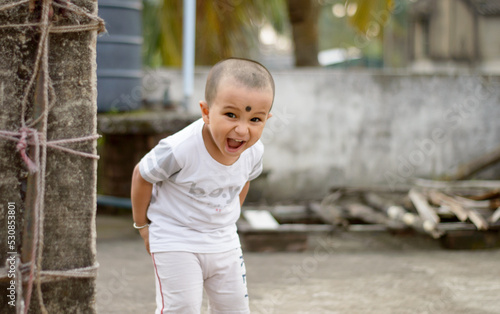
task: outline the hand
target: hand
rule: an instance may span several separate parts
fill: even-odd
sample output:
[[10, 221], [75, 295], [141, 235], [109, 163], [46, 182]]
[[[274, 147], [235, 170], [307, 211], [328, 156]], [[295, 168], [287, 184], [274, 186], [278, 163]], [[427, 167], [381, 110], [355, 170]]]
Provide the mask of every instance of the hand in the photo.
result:
[[140, 229], [139, 228], [139, 232], [144, 241], [145, 247], [148, 253], [149, 254], [151, 255], [150, 251], [149, 238], [149, 225], [148, 227]]

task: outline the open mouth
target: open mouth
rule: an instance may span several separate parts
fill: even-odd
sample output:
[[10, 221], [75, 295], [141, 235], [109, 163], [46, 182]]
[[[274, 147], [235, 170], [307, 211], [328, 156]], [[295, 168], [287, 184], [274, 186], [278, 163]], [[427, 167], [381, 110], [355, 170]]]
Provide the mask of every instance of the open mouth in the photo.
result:
[[227, 141], [227, 148], [229, 152], [235, 152], [239, 150], [243, 145], [246, 141], [242, 140], [232, 139], [233, 138], [228, 138]]

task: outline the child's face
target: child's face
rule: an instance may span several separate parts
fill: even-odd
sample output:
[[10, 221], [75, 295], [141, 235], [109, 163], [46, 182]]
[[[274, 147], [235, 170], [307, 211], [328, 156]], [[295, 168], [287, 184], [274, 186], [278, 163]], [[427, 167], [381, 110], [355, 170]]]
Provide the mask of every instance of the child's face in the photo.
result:
[[266, 122], [271, 116], [269, 112], [271, 108], [273, 100], [273, 93], [271, 87], [264, 89], [255, 89], [249, 88], [230, 79], [224, 78], [219, 84], [217, 94], [213, 102], [210, 107], [203, 100], [200, 104], [205, 125], [203, 132], [205, 144], [207, 149], [214, 159], [223, 164], [229, 165], [235, 162], [243, 151], [255, 144], [261, 136]]

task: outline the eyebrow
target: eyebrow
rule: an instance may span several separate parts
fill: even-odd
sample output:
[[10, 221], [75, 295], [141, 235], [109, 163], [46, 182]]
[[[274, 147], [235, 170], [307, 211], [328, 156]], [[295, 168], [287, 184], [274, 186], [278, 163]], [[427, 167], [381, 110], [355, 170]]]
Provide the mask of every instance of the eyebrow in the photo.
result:
[[266, 115], [266, 112], [262, 111], [254, 113], [256, 115]]

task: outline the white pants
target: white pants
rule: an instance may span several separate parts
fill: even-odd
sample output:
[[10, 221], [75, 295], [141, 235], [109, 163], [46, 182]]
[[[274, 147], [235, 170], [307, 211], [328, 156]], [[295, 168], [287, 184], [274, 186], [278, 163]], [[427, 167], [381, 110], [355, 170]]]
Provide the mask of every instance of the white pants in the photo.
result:
[[155, 273], [156, 289], [156, 300], [157, 308], [155, 314], [174, 313], [179, 314], [200, 313], [204, 287], [208, 297], [210, 313], [250, 313], [246, 283], [246, 272], [241, 249], [239, 248], [227, 252], [219, 253], [162, 252], [152, 254]]

